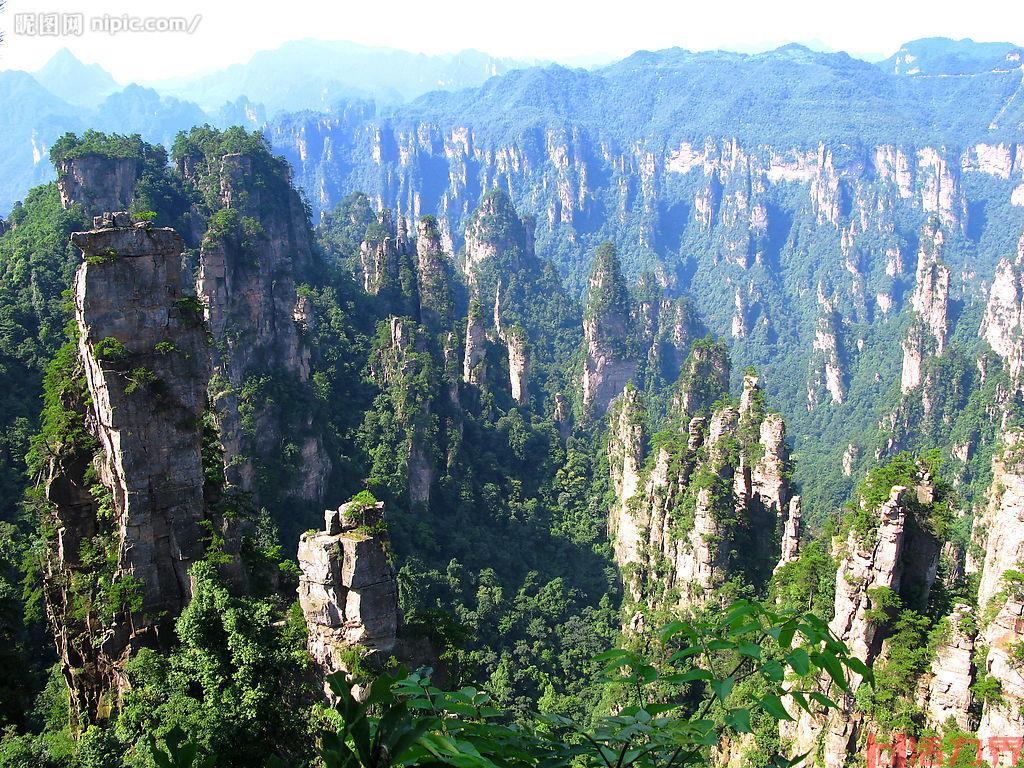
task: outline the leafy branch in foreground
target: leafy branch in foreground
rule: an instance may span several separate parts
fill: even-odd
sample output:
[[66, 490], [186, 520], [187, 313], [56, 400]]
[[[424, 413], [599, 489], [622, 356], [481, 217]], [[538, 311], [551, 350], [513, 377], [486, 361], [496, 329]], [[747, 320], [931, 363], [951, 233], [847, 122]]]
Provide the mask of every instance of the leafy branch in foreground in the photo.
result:
[[[556, 768], [563, 766], [605, 768], [668, 768], [709, 764], [711, 752], [725, 737], [752, 732], [751, 719], [790, 720], [799, 709], [819, 713], [838, 706], [827, 694], [832, 685], [846, 692], [850, 674], [872, 684], [872, 672], [832, 635], [824, 621], [812, 614], [772, 610], [756, 602], [740, 601], [709, 619], [670, 622], [652, 642], [652, 654], [665, 661], [655, 662], [632, 650], [612, 649], [596, 658], [604, 663], [603, 675], [617, 703], [614, 711], [585, 725], [555, 714], [536, 714], [527, 722], [514, 722], [510, 713], [492, 705], [488, 695], [470, 687], [445, 692], [432, 685], [427, 671], [378, 676], [357, 698], [357, 686], [340, 673], [328, 678], [342, 720], [339, 729], [323, 737], [319, 754], [327, 768], [388, 768], [392, 766], [457, 766], [461, 768]], [[778, 768], [796, 765], [807, 756], [774, 754], [769, 761]]]
[[[673, 621], [659, 633], [652, 653], [665, 661], [657, 665], [634, 651], [616, 648], [597, 657], [606, 664], [602, 673], [614, 692], [618, 710], [585, 726], [557, 715], [539, 714], [528, 724], [513, 724], [508, 714], [491, 706], [487, 695], [468, 687], [456, 692], [441, 692], [422, 673], [377, 678], [362, 704], [354, 699], [351, 685], [341, 674], [330, 679], [344, 723], [340, 730], [324, 739], [321, 755], [329, 768], [382, 768], [395, 765], [517, 766], [671, 767], [706, 763], [710, 752], [727, 734], [750, 733], [752, 716], [766, 715], [772, 722], [791, 719], [795, 710], [826, 710], [837, 706], [826, 694], [830, 683], [845, 691], [850, 673], [871, 682], [871, 672], [831, 635], [825, 622], [813, 614], [773, 611], [757, 603], [743, 601], [707, 621]], [[772, 755], [775, 766], [794, 765], [806, 756]]]

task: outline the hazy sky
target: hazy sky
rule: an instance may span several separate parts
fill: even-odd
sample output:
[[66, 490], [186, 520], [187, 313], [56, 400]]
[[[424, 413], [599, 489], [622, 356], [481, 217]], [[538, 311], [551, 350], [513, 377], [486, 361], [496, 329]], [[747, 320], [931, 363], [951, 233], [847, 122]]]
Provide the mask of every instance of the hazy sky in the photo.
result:
[[[245, 60], [257, 50], [272, 48], [285, 41], [311, 37], [438, 54], [473, 47], [497, 55], [578, 63], [618, 57], [636, 50], [678, 46], [695, 50], [724, 49], [756, 52], [794, 41], [876, 59], [890, 55], [905, 41], [919, 37], [940, 36], [1024, 44], [1024, 3], [1017, 0], [868, 0], [841, 3], [816, 0], [676, 0], [571, 1], [559, 0], [408, 0], [319, 2], [294, 0], [270, 4], [249, 0], [162, 0], [79, 0], [7, 0], [0, 22], [5, 38], [0, 54], [0, 67], [35, 70], [64, 45], [84, 61], [100, 63], [120, 81], [143, 81], [209, 70]], [[89, 31], [90, 17], [125, 15], [202, 17], [194, 34], [141, 32], [113, 35]], [[52, 37], [18, 35], [15, 24], [18, 13], [84, 13], [86, 31], [82, 36]]]

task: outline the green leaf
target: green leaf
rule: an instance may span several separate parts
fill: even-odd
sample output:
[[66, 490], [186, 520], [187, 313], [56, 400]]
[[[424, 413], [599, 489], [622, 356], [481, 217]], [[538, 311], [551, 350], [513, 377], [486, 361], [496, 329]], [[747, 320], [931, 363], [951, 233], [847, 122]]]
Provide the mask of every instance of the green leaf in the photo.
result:
[[843, 662], [850, 671], [869, 681], [873, 684], [873, 675], [872, 670], [867, 667], [862, 660], [855, 657], [849, 656], [843, 658]]
[[780, 646], [787, 649], [791, 647], [793, 638], [796, 630], [796, 623], [792, 621], [788, 622], [779, 629], [778, 642]]
[[739, 654], [754, 659], [759, 660], [761, 657], [761, 650], [760, 646], [754, 643], [743, 641], [745, 642], [740, 642], [737, 650]]
[[824, 707], [834, 709], [838, 709], [838, 704], [826, 695], [818, 691], [814, 691], [809, 694], [812, 700]]
[[824, 651], [817, 654], [816, 662], [825, 669], [834, 682], [841, 690], [846, 691], [849, 689], [848, 683], [845, 676], [842, 665], [836, 656], [829, 652]]
[[648, 665], [644, 665], [636, 668], [636, 674], [640, 681], [646, 684], [653, 682], [658, 679], [658, 673], [655, 667]]
[[686, 623], [676, 620], [674, 620], [665, 625], [660, 631], [659, 635], [660, 641], [664, 644], [668, 642], [671, 638], [684, 631], [688, 625]]
[[719, 700], [723, 703], [731, 692], [735, 683], [735, 678], [730, 676], [721, 680], [714, 680], [711, 682], [711, 686]]
[[669, 663], [676, 663], [692, 656], [700, 654], [703, 650], [700, 646], [690, 646], [673, 654], [668, 658]]
[[598, 662], [614, 660], [632, 656], [630, 652], [626, 650], [618, 648], [614, 648], [601, 653], [593, 657], [593, 660]]
[[706, 670], [698, 668], [694, 668], [682, 673], [661, 676], [661, 680], [671, 684], [683, 684], [700, 680], [710, 681], [714, 679], [712, 673]]
[[730, 710], [726, 718], [726, 723], [738, 733], [748, 733], [752, 732], [750, 722], [750, 709], [740, 708]]
[[800, 691], [790, 691], [790, 695], [800, 708], [809, 713], [811, 712], [809, 706], [806, 696]]
[[791, 653], [786, 656], [787, 661], [796, 673], [801, 676], [809, 674], [810, 669], [810, 661], [809, 656], [806, 650], [802, 648], [795, 648]]
[[784, 721], [792, 721], [793, 719], [786, 710], [780, 698], [775, 695], [766, 695], [760, 699], [759, 704], [768, 714], [777, 720]]
[[727, 625], [733, 627], [738, 626], [740, 620], [748, 616], [757, 609], [756, 605], [746, 601], [741, 601], [733, 604], [726, 615], [724, 622]]
[[777, 754], [771, 756], [771, 765], [775, 768], [791, 768], [803, 762], [810, 752], [806, 752], [790, 758], [787, 758]]
[[780, 682], [784, 679], [785, 673], [784, 669], [779, 661], [771, 660], [762, 665], [760, 669], [761, 673], [767, 678], [773, 682]]

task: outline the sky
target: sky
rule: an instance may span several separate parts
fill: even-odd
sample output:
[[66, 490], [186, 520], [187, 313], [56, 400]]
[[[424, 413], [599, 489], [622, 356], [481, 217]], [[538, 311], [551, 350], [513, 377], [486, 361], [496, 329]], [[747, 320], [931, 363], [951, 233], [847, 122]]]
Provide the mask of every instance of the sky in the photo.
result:
[[[556, 0], [384, 0], [289, 1], [272, 4], [256, 0], [88, 0], [1, 0], [0, 29], [5, 33], [0, 49], [0, 68], [35, 71], [63, 46], [87, 63], [99, 63], [121, 82], [147, 82], [210, 71], [247, 60], [256, 51], [273, 48], [289, 40], [309, 38], [340, 40], [431, 54], [474, 48], [498, 56], [556, 61], [580, 65], [612, 60], [639, 50], [677, 46], [693, 50], [721, 49], [748, 52], [767, 50], [789, 42], [799, 42], [820, 50], [842, 50], [873, 61], [891, 55], [907, 40], [935, 36], [1024, 44], [1024, 3], [1017, 0], [860, 0], [856, 3], [814, 0], [675, 0], [591, 0], [587, 2]], [[194, 32], [124, 32], [117, 34], [90, 30], [91, 19], [120, 18], [127, 13], [139, 18], [179, 17], [196, 24]], [[84, 14], [84, 35], [32, 36], [17, 24], [38, 13], [59, 14]]]

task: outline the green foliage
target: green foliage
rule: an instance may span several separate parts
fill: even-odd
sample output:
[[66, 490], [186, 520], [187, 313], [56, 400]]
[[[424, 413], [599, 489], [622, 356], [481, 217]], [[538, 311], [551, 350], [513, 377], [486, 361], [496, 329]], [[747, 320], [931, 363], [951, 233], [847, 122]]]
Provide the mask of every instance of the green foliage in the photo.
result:
[[196, 322], [202, 321], [204, 306], [201, 300], [194, 296], [184, 296], [175, 300], [175, 305], [184, 316]]
[[[291, 191], [288, 185], [289, 169], [286, 161], [273, 155], [264, 136], [258, 132], [251, 132], [236, 126], [223, 131], [205, 125], [178, 134], [171, 150], [172, 161], [181, 173], [186, 171], [195, 186], [194, 192], [212, 216], [222, 211], [220, 198], [221, 172], [226, 167], [221, 160], [227, 155], [242, 155], [245, 159], [238, 169], [246, 169], [245, 186], [258, 192], [259, 209], [253, 211], [258, 217], [255, 222], [264, 217], [271, 217], [289, 209]], [[232, 209], [247, 209], [251, 198], [247, 189], [238, 188], [239, 197]]]
[[358, 512], [376, 505], [378, 501], [371, 492], [364, 490], [356, 494], [349, 502], [352, 506], [350, 511], [354, 512]]
[[62, 298], [78, 261], [69, 243], [69, 233], [80, 226], [80, 212], [63, 210], [55, 183], [31, 190], [22, 206], [16, 207], [9, 219], [10, 229], [0, 237], [0, 424], [0, 519], [12, 520], [21, 490], [29, 437], [38, 422], [43, 373], [61, 345], [66, 341], [65, 326], [69, 317], [69, 307]]
[[769, 593], [777, 598], [782, 606], [792, 609], [809, 611], [830, 619], [834, 605], [835, 583], [837, 566], [824, 543], [820, 541], [813, 541], [802, 544], [798, 559], [782, 565], [772, 577]]
[[[159, 218], [185, 235], [189, 232], [191, 197], [180, 174], [168, 168], [168, 154], [162, 146], [146, 143], [139, 134], [124, 135], [86, 130], [80, 137], [72, 133], [63, 134], [51, 147], [50, 158], [58, 172], [63, 173], [65, 163], [81, 157], [91, 156], [121, 160], [134, 160], [135, 194], [132, 205], [136, 220], [150, 224]], [[110, 254], [90, 259], [90, 263], [103, 263], [117, 254]]]
[[[889, 498], [893, 488], [899, 486], [911, 489], [906, 496], [906, 504], [921, 524], [940, 540], [944, 539], [954, 519], [953, 495], [952, 487], [941, 477], [940, 470], [941, 459], [937, 450], [933, 450], [917, 456], [904, 452], [898, 454], [885, 463], [871, 469], [857, 490], [854, 500], [847, 508], [844, 520], [844, 530], [852, 529], [862, 538], [872, 535], [878, 523], [877, 509]], [[927, 477], [935, 484], [934, 498], [929, 504], [919, 501], [913, 489]]]
[[166, 751], [156, 744], [156, 740], [150, 735], [148, 742], [150, 750], [157, 768], [214, 768], [215, 762], [212, 757], [199, 754], [199, 748], [195, 743], [188, 741], [185, 733], [179, 727], [175, 727], [166, 733], [163, 740], [166, 747]]
[[[126, 668], [133, 687], [125, 696], [121, 713], [113, 727], [128, 765], [167, 765], [156, 756], [162, 751], [153, 740], [165, 740], [172, 765], [182, 765], [192, 751], [178, 739], [179, 728], [188, 733], [196, 746], [197, 760], [216, 754], [218, 767], [263, 765], [270, 754], [298, 765], [312, 749], [312, 737], [301, 714], [311, 694], [304, 676], [305, 654], [292, 649], [272, 623], [280, 606], [265, 600], [232, 597], [211, 564], [200, 563], [192, 567], [193, 598], [174, 625], [179, 646], [166, 656], [145, 649], [138, 652]], [[135, 755], [136, 745], [148, 745]]]
[[30, 638], [22, 599], [20, 561], [24, 555], [16, 527], [11, 523], [0, 521], [0, 671], [0, 709], [0, 729], [16, 723], [21, 724], [30, 706], [35, 675], [29, 664]]
[[331, 211], [324, 214], [317, 228], [317, 235], [329, 257], [337, 264], [343, 266], [347, 272], [355, 272], [360, 246], [364, 239], [371, 240], [370, 228], [376, 225], [377, 219], [368, 197], [362, 193], [351, 193], [342, 199]]
[[99, 266], [112, 263], [116, 261], [118, 256], [117, 252], [111, 248], [107, 248], [96, 254], [90, 254], [85, 257], [85, 262], [91, 266]]
[[584, 314], [585, 318], [596, 323], [596, 330], [618, 355], [627, 354], [626, 339], [627, 326], [631, 313], [631, 301], [627, 285], [622, 273], [621, 264], [614, 244], [607, 242], [602, 244], [596, 249], [591, 269], [590, 278]]
[[1000, 680], [989, 672], [986, 662], [989, 648], [980, 644], [975, 650], [973, 661], [978, 672], [977, 676], [971, 686], [971, 692], [975, 699], [983, 704], [998, 704], [1003, 702], [1002, 689], [1002, 684]]
[[95, 155], [112, 158], [128, 158], [142, 160], [152, 147], [144, 142], [139, 134], [127, 136], [113, 133], [109, 134], [87, 129], [80, 138], [74, 133], [64, 133], [50, 148], [50, 161], [58, 169], [64, 161], [89, 155]]
[[897, 595], [890, 590], [888, 595], [871, 594], [876, 613], [868, 618], [883, 625], [882, 629], [888, 637], [888, 655], [874, 666], [875, 685], [858, 689], [858, 705], [882, 730], [908, 734], [917, 734], [924, 723], [924, 716], [915, 699], [914, 692], [917, 681], [927, 669], [933, 657], [933, 650], [929, 642], [929, 633], [932, 629], [932, 622], [928, 617], [914, 611], [903, 609]]
[[[488, 378], [477, 388], [459, 382], [458, 339], [429, 324], [416, 324], [418, 288], [408, 254], [380, 296], [364, 296], [347, 273], [357, 262], [360, 241], [388, 236], [363, 195], [345, 199], [320, 225], [322, 253], [294, 274], [311, 316], [298, 329], [310, 353], [310, 381], [299, 382], [270, 358], [210, 382], [211, 400], [236, 397], [242, 429], [255, 446], [264, 435], [284, 436], [250, 457], [260, 498], [279, 520], [285, 543], [313, 519], [288, 500], [313, 432], [333, 461], [327, 497], [388, 505], [408, 632], [447, 641], [443, 659], [456, 686], [473, 680], [481, 688], [444, 692], [419, 673], [376, 683], [370, 706], [356, 705], [338, 679], [344, 727], [321, 744], [327, 764], [382, 765], [407, 753], [409, 764], [670, 764], [693, 761], [720, 735], [752, 731], [764, 763], [780, 748], [775, 722], [790, 717], [782, 701], [806, 709], [830, 705], [829, 690], [791, 687], [827, 676], [842, 690], [844, 669], [867, 675], [829, 638], [820, 618], [830, 611], [836, 566], [823, 543], [804, 543], [800, 557], [777, 571], [768, 591], [779, 610], [741, 604], [722, 616], [686, 618], [643, 650], [620, 649], [594, 661], [620, 631], [620, 586], [604, 531], [609, 477], [606, 438], [585, 424], [566, 439], [550, 417], [555, 394], [570, 393], [577, 380], [582, 318], [597, 319], [614, 350], [636, 356], [636, 311], [662, 295], [645, 285], [631, 297], [614, 246], [598, 247], [586, 312], [567, 294], [552, 263], [537, 259], [506, 192], [485, 196], [478, 235], [501, 248], [477, 276], [484, 306], [491, 307], [501, 284], [502, 325], [531, 350], [530, 399], [515, 405], [507, 393], [508, 361], [500, 343], [487, 345]], [[229, 561], [222, 528], [206, 525], [208, 559], [195, 570], [195, 595], [163, 652], [142, 651], [131, 660], [123, 712], [109, 728], [85, 731], [78, 747], [62, 747], [63, 724], [45, 726], [52, 744], [15, 735], [4, 740], [3, 758], [39, 766], [70, 753], [83, 765], [252, 765], [273, 753], [300, 765], [313, 759], [307, 707], [311, 692], [303, 681], [305, 626], [294, 607], [277, 600], [233, 597], [215, 573]], [[868, 318], [847, 307], [848, 327], [836, 326], [845, 355], [863, 338], [868, 352], [848, 361], [851, 397], [843, 407], [806, 410], [807, 357], [790, 341], [815, 320], [780, 304], [836, 277], [817, 269], [820, 254], [840, 251], [836, 234], [812, 226], [787, 198], [768, 201], [772, 223], [793, 214], [793, 236], [784, 250], [773, 232], [761, 258], [741, 275], [764, 296], [747, 336], [735, 341], [738, 361], [764, 363], [794, 424], [803, 481], [820, 510], [837, 508], [850, 490], [835, 455], [854, 431], [860, 447], [872, 446], [879, 409], [893, 405], [875, 376], [889, 377], [898, 363], [897, 322], [871, 333]], [[239, 248], [257, 270], [266, 228], [295, 203], [286, 168], [259, 134], [205, 127], [178, 138], [173, 172], [160, 152], [130, 136], [65, 138], [54, 149], [62, 161], [89, 152], [141, 159], [140, 205], [184, 225], [194, 203], [209, 221], [208, 237]], [[38, 190], [10, 218], [15, 227], [0, 238], [0, 381], [9, 385], [0, 478], [20, 496], [22, 459], [36, 416], [27, 408], [67, 312], [57, 299], [73, 265], [65, 230], [74, 223], [49, 188]], [[867, 474], [842, 528], [868, 537], [893, 484], [913, 486], [927, 473], [938, 483], [934, 502], [911, 501], [914, 518], [929, 534], [964, 536], [953, 524], [954, 495], [937, 473], [943, 439], [992, 441], [993, 410], [1008, 384], [992, 365], [984, 386], [976, 380], [970, 348], [960, 338], [931, 371], [944, 384], [929, 416], [912, 396], [902, 403], [906, 429], [893, 442], [913, 449]], [[752, 545], [771, 540], [735, 510], [731, 474], [761, 458], [758, 431], [768, 406], [759, 394], [737, 429], [670, 503], [675, 538], [690, 532], [698, 491], [708, 494], [735, 577], [718, 596], [758, 591], [768, 576], [751, 577]], [[937, 625], [932, 605], [909, 611], [892, 591], [874, 590], [868, 618], [901, 647], [879, 665], [877, 686], [857, 691], [861, 708], [892, 727], [917, 727], [921, 717], [906, 695], [926, 666]], [[29, 457], [36, 478], [54, 461], [89, 460], [96, 447], [84, 425], [88, 396], [73, 343], [56, 353], [47, 381], [41, 429]], [[72, 620], [101, 622], [141, 607], [141, 583], [113, 576], [112, 498], [92, 483], [99, 534], [82, 542], [83, 568], [69, 588]], [[700, 305], [733, 313], [737, 274], [722, 248], [734, 231], [717, 231], [711, 243], [682, 239], [673, 278], [691, 288]], [[728, 355], [710, 336], [692, 345], [721, 377], [687, 365], [679, 377], [703, 414], [728, 404]], [[226, 493], [223, 447], [211, 417], [204, 421], [202, 453], [207, 499], [225, 518], [242, 513], [242, 502]], [[8, 547], [0, 537], [0, 620], [26, 621], [12, 564], [27, 555], [23, 534], [7, 523]], [[247, 564], [276, 565], [282, 548], [263, 518], [242, 545]], [[671, 396], [659, 362], [641, 363], [638, 386], [652, 395], [651, 422]], [[673, 472], [690, 458], [676, 423], [651, 442], [670, 451]], [[161, 390], [154, 372], [125, 364], [128, 393]], [[6, 718], [22, 717], [30, 691], [0, 673], [0, 692], [19, 702]], [[409, 348], [393, 349], [388, 317], [396, 312], [408, 320]], [[100, 360], [123, 363], [128, 352], [115, 338], [93, 346]], [[427, 466], [429, 501], [411, 499], [409, 476]], [[17, 671], [27, 636], [0, 629]], [[220, 208], [224, 173], [240, 174], [231, 209]], [[200, 323], [204, 305], [194, 296], [177, 301], [181, 314]], [[442, 315], [466, 305], [461, 285], [453, 285]], [[969, 484], [983, 483], [986, 456], [964, 470]], [[867, 274], [865, 294], [903, 287]], [[274, 572], [294, 590], [295, 565]], [[252, 579], [255, 594], [271, 594], [274, 586]], [[221, 162], [225, 153], [244, 154], [237, 167]], [[156, 354], [177, 353], [174, 343], [160, 342]]]
[[[731, 365], [729, 351], [725, 344], [708, 335], [694, 342], [687, 358], [683, 365], [675, 385], [676, 395], [681, 397], [685, 392], [690, 402], [690, 411], [686, 416], [707, 415], [717, 409], [716, 404], [728, 397], [728, 385]], [[760, 428], [760, 419], [753, 419], [749, 428]], [[756, 442], [752, 434], [744, 433], [745, 442]]]
[[237, 209], [229, 208], [222, 208], [214, 212], [210, 218], [209, 223], [205, 237], [210, 240], [223, 240], [234, 234], [239, 222], [239, 214]]
[[89, 432], [85, 420], [85, 406], [89, 400], [83, 365], [79, 359], [76, 342], [68, 342], [58, 350], [44, 377], [43, 411], [41, 416], [39, 433], [33, 437], [27, 459], [28, 467], [33, 476], [41, 476], [51, 458], [59, 461], [70, 457], [90, 453], [98, 446]]
[[[740, 602], [712, 621], [674, 622], [659, 632], [656, 652], [667, 660], [659, 664], [631, 650], [615, 649], [597, 656], [604, 681], [617, 700], [615, 712], [584, 723], [554, 713], [531, 714], [529, 721], [514, 723], [492, 697], [471, 687], [449, 692], [433, 686], [427, 674], [399, 669], [394, 676], [381, 675], [369, 685], [363, 702], [353, 697], [353, 683], [340, 673], [328, 678], [340, 717], [338, 730], [324, 734], [318, 755], [327, 768], [383, 768], [400, 765], [546, 766], [679, 766], [705, 763], [711, 750], [727, 735], [752, 732], [752, 722], [792, 720], [788, 706], [809, 711], [836, 707], [821, 683], [823, 678], [845, 691], [850, 672], [871, 681], [873, 674], [830, 635], [824, 621], [810, 614], [771, 611], [756, 603]], [[173, 751], [189, 760], [200, 751], [196, 741], [183, 744], [178, 733], [173, 734]], [[769, 761], [780, 768], [796, 761], [778, 752]]]
[[143, 366], [133, 368], [127, 375], [128, 382], [124, 389], [125, 393], [130, 395], [140, 390], [146, 389], [155, 390], [161, 382], [156, 374], [150, 369]]
[[105, 337], [93, 345], [93, 353], [98, 360], [106, 362], [113, 362], [125, 359], [130, 354], [126, 346], [118, 339], [114, 337]]

